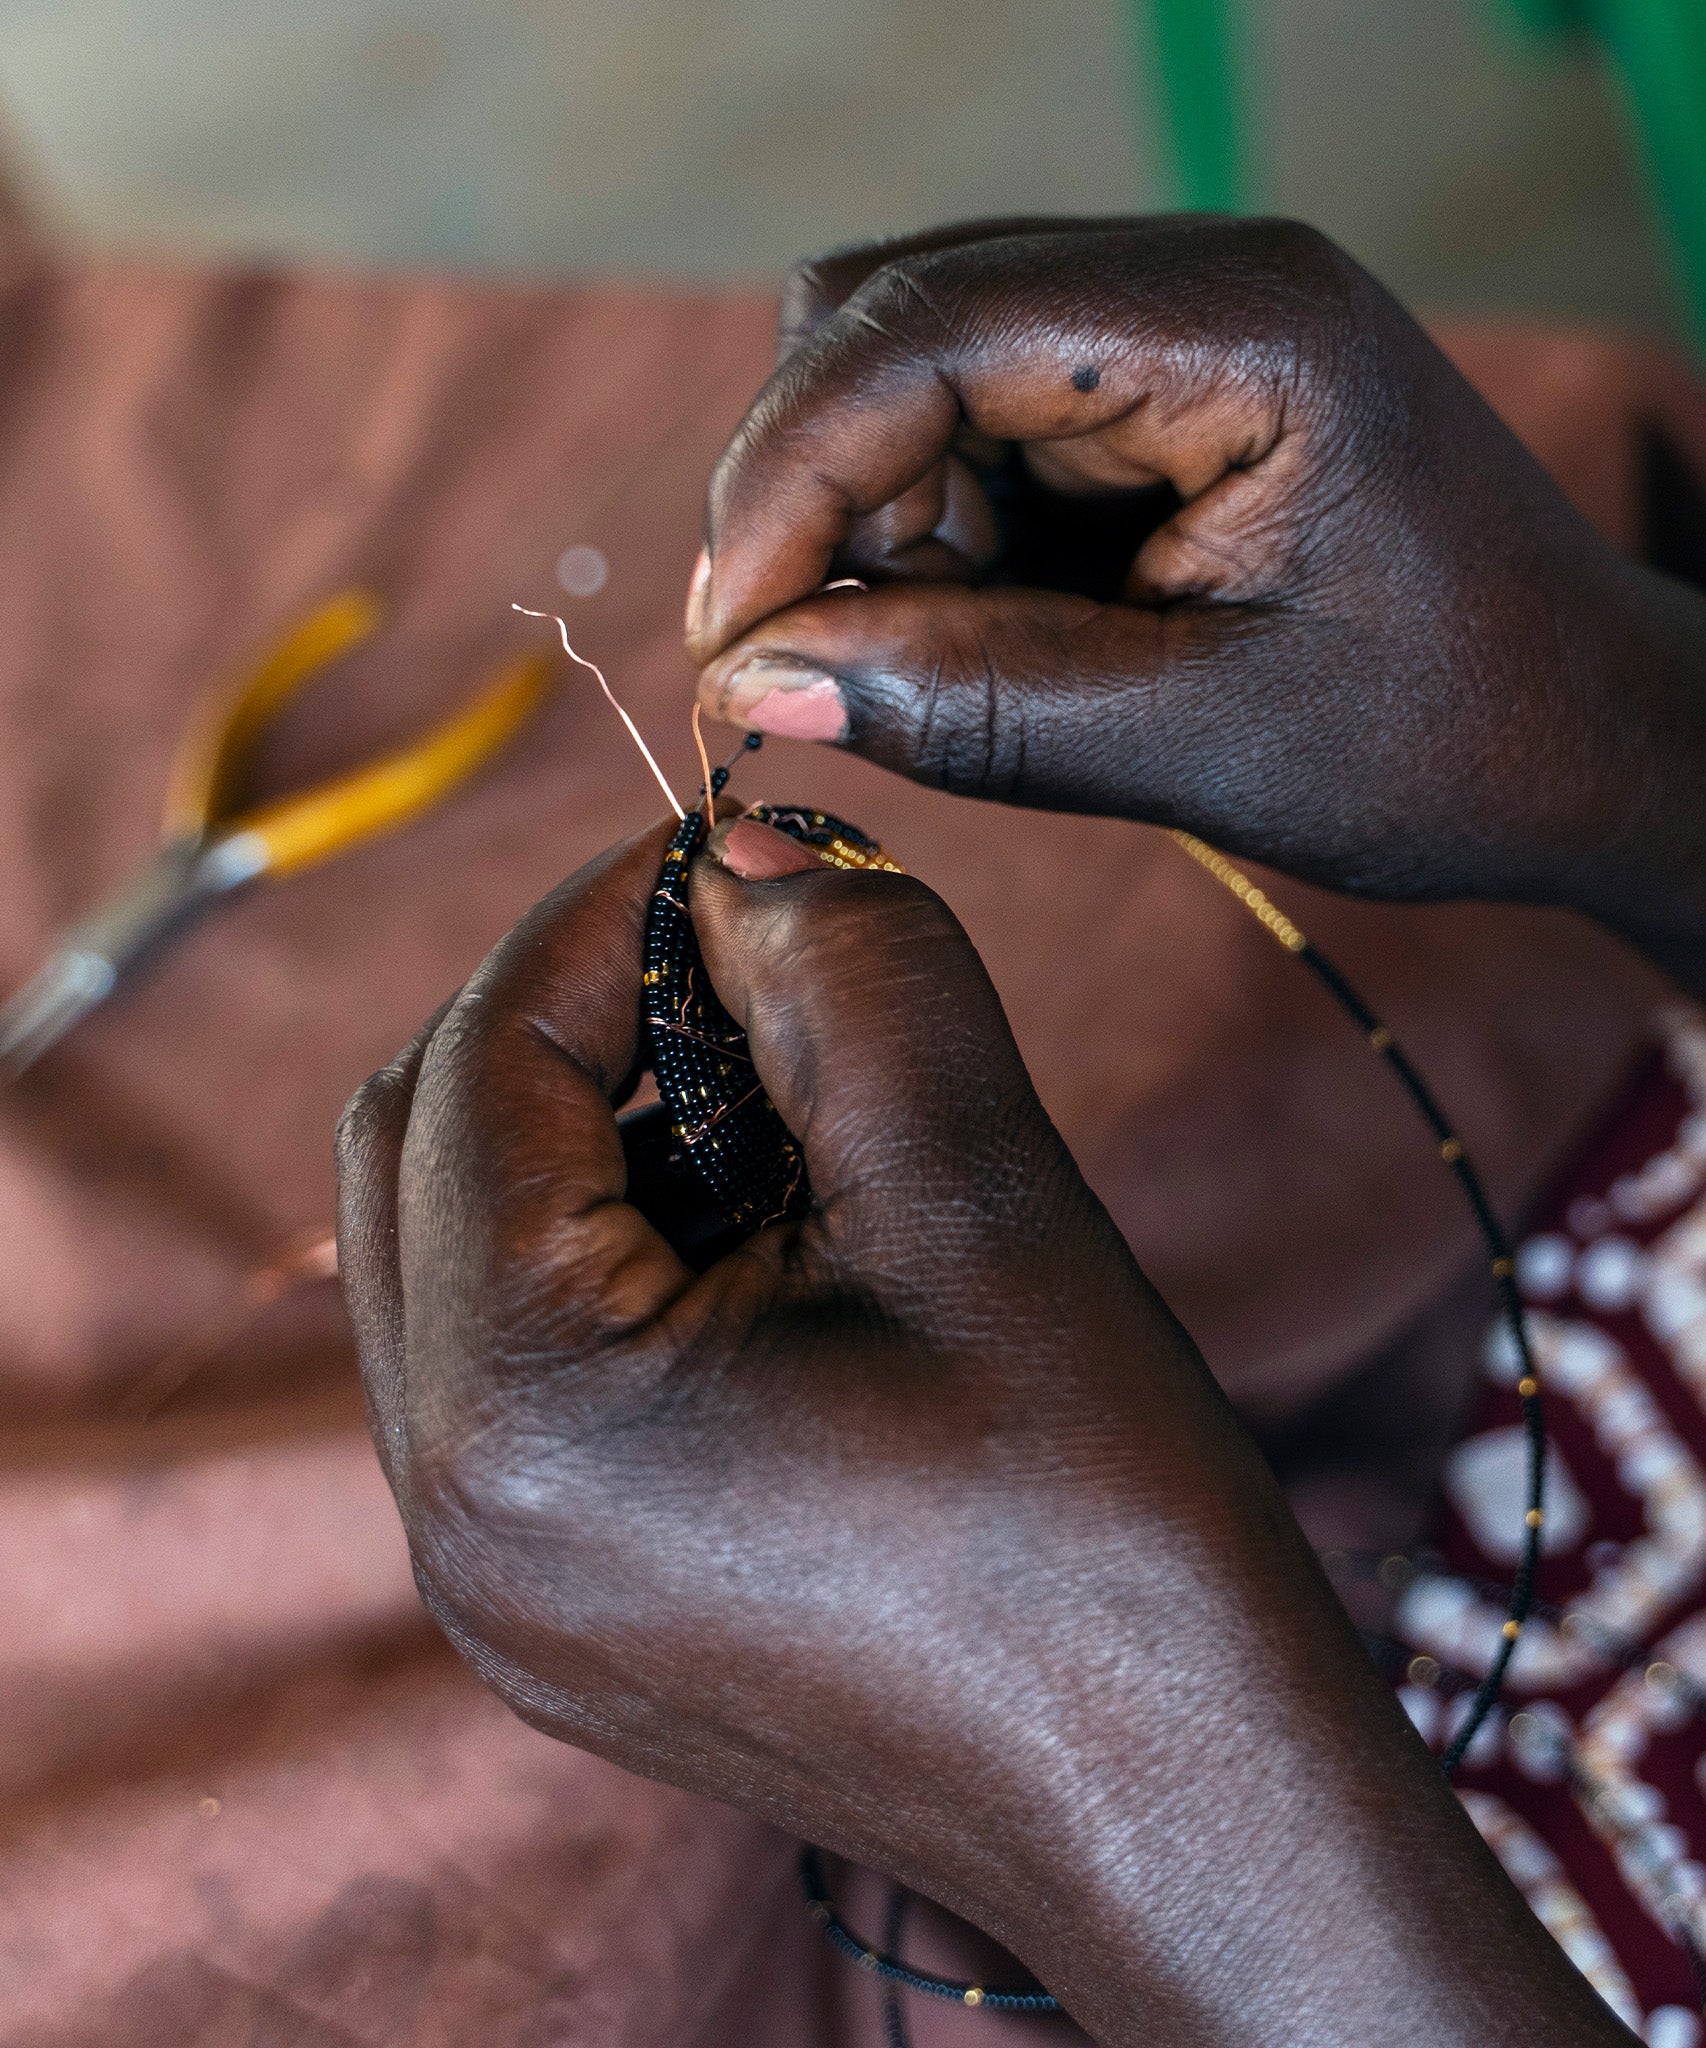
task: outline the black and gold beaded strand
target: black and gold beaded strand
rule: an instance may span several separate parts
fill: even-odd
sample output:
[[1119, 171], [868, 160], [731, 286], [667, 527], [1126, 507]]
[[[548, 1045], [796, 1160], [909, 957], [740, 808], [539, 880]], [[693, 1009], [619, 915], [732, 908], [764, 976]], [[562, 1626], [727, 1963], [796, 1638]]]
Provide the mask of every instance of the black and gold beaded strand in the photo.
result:
[[[913, 2048], [901, 2001], [901, 1987], [891, 1980], [883, 1984], [883, 2019], [886, 2048]], [[883, 1934], [883, 1953], [891, 1957], [898, 1956], [904, 1924], [911, 1902], [911, 1893], [903, 1886], [895, 1884], [891, 1887]]]
[[666, 851], [644, 928], [641, 1006], [650, 1037], [651, 1066], [678, 1155], [706, 1185], [730, 1230], [744, 1232], [803, 1213], [809, 1205], [803, 1154], [758, 1080], [745, 1034], [717, 998], [700, 953], [687, 902], [690, 863], [706, 837], [711, 805], [729, 778], [727, 766], [715, 769], [697, 805], [686, 812]]
[[802, 1847], [799, 1870], [811, 1915], [836, 1950], [883, 1981], [931, 1998], [972, 2008], [999, 2012], [1054, 2013], [1061, 2010], [1059, 2002], [1047, 1991], [1019, 1992], [963, 1982], [911, 1968], [893, 1954], [870, 1946], [851, 1930], [836, 1911], [828, 1893], [820, 1851], [810, 1846]]
[[[730, 763], [711, 772], [700, 802], [686, 812], [668, 846], [648, 910], [643, 939], [642, 1010], [649, 1033], [652, 1071], [669, 1123], [673, 1162], [703, 1182], [731, 1239], [809, 1214], [812, 1200], [803, 1150], [772, 1104], [754, 1068], [746, 1035], [718, 999], [702, 959], [687, 903], [690, 864], [708, 832], [712, 803], [726, 785]], [[844, 821], [804, 807], [755, 803], [742, 815], [809, 846], [828, 867], [903, 872], [876, 841]], [[754, 733], [734, 756], [762, 740]]]
[[1546, 1440], [1539, 1377], [1532, 1351], [1509, 1243], [1468, 1153], [1435, 1096], [1394, 1035], [1332, 961], [1266, 895], [1250, 877], [1210, 845], [1184, 830], [1172, 830], [1169, 835], [1193, 860], [1240, 901], [1280, 945], [1306, 966], [1385, 1062], [1432, 1133], [1441, 1159], [1458, 1181], [1486, 1248], [1502, 1314], [1514, 1344], [1521, 1371], [1517, 1385], [1527, 1443], [1526, 1505], [1521, 1558], [1510, 1592], [1498, 1647], [1461, 1725], [1440, 1760], [1446, 1775], [1452, 1775], [1498, 1699], [1509, 1664], [1533, 1604], [1544, 1515]]

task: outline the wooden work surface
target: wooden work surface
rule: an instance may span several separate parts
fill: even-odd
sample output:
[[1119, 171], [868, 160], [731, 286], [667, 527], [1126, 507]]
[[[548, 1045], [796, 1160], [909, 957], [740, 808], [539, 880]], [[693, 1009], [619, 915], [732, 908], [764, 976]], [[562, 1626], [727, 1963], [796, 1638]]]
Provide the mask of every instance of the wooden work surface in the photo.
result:
[[[391, 1507], [361, 1433], [346, 1335], [330, 1288], [283, 1307], [149, 1422], [125, 1411], [125, 1392], [233, 1305], [246, 1272], [331, 1216], [330, 1132], [341, 1104], [549, 885], [658, 809], [646, 772], [585, 677], [570, 673], [527, 741], [450, 805], [406, 833], [220, 909], [0, 1103], [0, 2048], [326, 2044], [769, 2043], [866, 2039], [865, 1991], [827, 1971], [790, 1893], [789, 1848], [766, 1830], [553, 1745], [513, 1721], [447, 1658], [418, 1610]], [[608, 556], [609, 585], [571, 613], [683, 790], [693, 782], [679, 616], [706, 473], [768, 363], [770, 307], [763, 298], [95, 268], [54, 271], [17, 256], [0, 275], [0, 988], [23, 979], [56, 927], [148, 854], [178, 729], [196, 697], [305, 604], [358, 579], [387, 598], [395, 627], [303, 700], [268, 764], [282, 783], [406, 733], [535, 632], [508, 604], [554, 605], [553, 562], [574, 541]], [[1157, 1280], [1226, 1376], [1253, 1382], [1273, 1360], [1358, 1357], [1407, 1325], [1459, 1272], [1472, 1241], [1390, 1083], [1291, 961], [1158, 836], [1122, 824], [998, 812], [915, 790], [846, 760], [775, 742], [742, 771], [745, 794], [827, 803], [871, 830], [951, 901], [984, 952], [1045, 1100]], [[1279, 884], [1275, 892], [1369, 989], [1434, 1075], [1507, 1205], [1519, 1205], [1629, 1056], [1652, 985], [1610, 942], [1554, 915], [1353, 908]], [[1634, 416], [1656, 387], [1634, 356], [1517, 336], [1477, 345], [1476, 364], [1607, 527], [1629, 537]]]

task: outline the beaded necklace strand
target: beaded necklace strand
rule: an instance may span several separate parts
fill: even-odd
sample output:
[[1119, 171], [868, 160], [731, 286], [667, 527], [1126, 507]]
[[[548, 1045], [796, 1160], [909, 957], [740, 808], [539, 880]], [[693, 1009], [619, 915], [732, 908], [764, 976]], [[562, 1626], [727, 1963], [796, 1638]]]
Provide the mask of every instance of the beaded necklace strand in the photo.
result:
[[1391, 1071], [1435, 1139], [1440, 1159], [1452, 1171], [1482, 1238], [1503, 1316], [1522, 1368], [1517, 1385], [1527, 1449], [1524, 1530], [1520, 1563], [1509, 1592], [1499, 1648], [1476, 1690], [1470, 1712], [1442, 1759], [1442, 1769], [1451, 1776], [1496, 1702], [1523, 1626], [1532, 1608], [1544, 1519], [1545, 1427], [1537, 1365], [1532, 1352], [1511, 1247], [1465, 1147], [1423, 1077], [1390, 1030], [1341, 971], [1247, 875], [1216, 850], [1187, 832], [1173, 829], [1169, 835], [1182, 850], [1243, 904], [1278, 943], [1309, 969]]

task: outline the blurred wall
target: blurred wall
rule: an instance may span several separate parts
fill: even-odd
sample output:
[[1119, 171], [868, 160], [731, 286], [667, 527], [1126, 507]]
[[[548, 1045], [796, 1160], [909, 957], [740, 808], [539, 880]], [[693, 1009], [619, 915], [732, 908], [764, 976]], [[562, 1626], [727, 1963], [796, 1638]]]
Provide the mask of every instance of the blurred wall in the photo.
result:
[[[106, 243], [395, 263], [444, 262], [546, 271], [590, 267], [680, 275], [773, 275], [796, 255], [833, 242], [952, 216], [1003, 210], [1116, 210], [1165, 204], [1166, 182], [1117, 0], [199, 0], [0, 0], [0, 103], [26, 187], [60, 231]], [[1526, 51], [1493, 23], [1493, 0], [1249, 0], [1267, 203], [1327, 227], [1410, 300], [1441, 307], [1537, 309], [1666, 328], [1673, 320], [1667, 280], [1612, 93], [1590, 61]]]

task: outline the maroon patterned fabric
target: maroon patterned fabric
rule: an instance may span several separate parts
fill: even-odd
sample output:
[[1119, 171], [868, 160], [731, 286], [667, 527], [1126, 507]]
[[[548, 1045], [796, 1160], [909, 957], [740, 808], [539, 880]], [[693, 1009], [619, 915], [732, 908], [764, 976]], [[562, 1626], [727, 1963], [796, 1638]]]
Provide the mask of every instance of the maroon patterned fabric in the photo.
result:
[[[1539, 1916], [1618, 2013], [1658, 2048], [1695, 2048], [1706, 2036], [1690, 1949], [1706, 1949], [1706, 1018], [1680, 1006], [1659, 1019], [1659, 1044], [1577, 1160], [1559, 1179], [1518, 1251], [1517, 1269], [1546, 1400], [1550, 1466], [1539, 1605], [1512, 1658], [1504, 1711], [1476, 1737], [1458, 1781], [1469, 1811]], [[1413, 1653], [1400, 1696], [1424, 1736], [1441, 1748], [1468, 1706], [1452, 1675], [1481, 1676], [1495, 1650], [1523, 1528], [1524, 1447], [1514, 1383], [1521, 1368], [1503, 1325], [1489, 1333], [1481, 1411], [1446, 1463], [1438, 1569], [1425, 1569], [1401, 1591], [1395, 1628]]]

